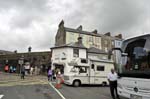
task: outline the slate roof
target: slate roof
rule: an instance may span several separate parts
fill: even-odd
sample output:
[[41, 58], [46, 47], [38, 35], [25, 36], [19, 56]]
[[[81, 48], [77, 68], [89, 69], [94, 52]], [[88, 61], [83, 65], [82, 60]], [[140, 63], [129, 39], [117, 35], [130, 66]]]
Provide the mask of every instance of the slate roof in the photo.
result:
[[0, 50], [0, 54], [11, 54], [14, 53], [10, 51]]
[[76, 33], [86, 34], [88, 35], [101, 36], [105, 36], [101, 34], [96, 34], [91, 32], [85, 31], [80, 30], [71, 28], [65, 27], [64, 26], [65, 31]]
[[67, 47], [76, 48], [87, 49], [82, 43], [76, 42], [74, 43], [64, 44], [64, 45], [52, 47], [51, 49], [60, 48]]

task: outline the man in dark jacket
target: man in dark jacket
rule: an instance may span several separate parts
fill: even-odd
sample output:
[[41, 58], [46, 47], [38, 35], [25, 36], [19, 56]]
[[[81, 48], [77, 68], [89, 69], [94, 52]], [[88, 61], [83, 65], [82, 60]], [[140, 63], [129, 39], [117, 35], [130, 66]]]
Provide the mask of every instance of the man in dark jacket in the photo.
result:
[[21, 67], [21, 79], [24, 79], [25, 73], [25, 68], [23, 64]]

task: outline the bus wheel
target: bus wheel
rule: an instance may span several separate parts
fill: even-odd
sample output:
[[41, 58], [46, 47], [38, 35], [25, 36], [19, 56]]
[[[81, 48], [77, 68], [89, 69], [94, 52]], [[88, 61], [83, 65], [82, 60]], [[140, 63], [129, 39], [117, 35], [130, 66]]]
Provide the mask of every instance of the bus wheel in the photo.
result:
[[81, 83], [79, 80], [75, 80], [73, 83], [74, 88], [75, 87], [79, 87]]

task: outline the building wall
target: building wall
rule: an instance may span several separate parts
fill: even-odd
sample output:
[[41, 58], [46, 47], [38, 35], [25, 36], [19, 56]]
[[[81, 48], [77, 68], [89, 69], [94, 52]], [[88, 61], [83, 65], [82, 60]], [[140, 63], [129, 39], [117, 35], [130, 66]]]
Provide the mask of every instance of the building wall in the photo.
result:
[[56, 48], [58, 49], [53, 49], [52, 52], [52, 62], [57, 61], [61, 61], [62, 59], [63, 58], [67, 58], [63, 61], [66, 61], [66, 59], [70, 59], [71, 55], [68, 53], [72, 53], [69, 51], [72, 49], [68, 48]]
[[77, 42], [79, 35], [78, 33], [68, 32], [66, 32], [66, 44]]
[[88, 58], [94, 60], [108, 60], [108, 55], [106, 54], [98, 54], [94, 53], [96, 54], [92, 53], [88, 53]]
[[77, 40], [79, 36], [82, 37], [82, 42], [84, 46], [88, 48], [93, 47], [97, 47], [95, 48], [101, 49], [101, 43], [102, 45], [101, 41], [101, 37], [99, 36], [89, 35], [77, 33], [70, 32], [66, 32], [66, 44], [73, 43], [73, 42], [77, 42]]
[[[69, 62], [73, 60], [71, 59], [77, 58], [73, 56], [73, 48], [65, 47], [63, 48], [57, 48], [52, 50], [52, 62], [67, 62], [65, 61]], [[79, 49], [79, 58], [86, 58], [86, 49]], [[61, 59], [63, 58], [67, 58], [65, 60]], [[66, 53], [65, 54], [65, 55], [62, 54]]]
[[123, 38], [122, 37], [122, 35], [120, 34], [116, 36], [112, 37], [110, 32], [103, 34], [99, 34], [98, 35], [97, 30], [92, 32], [83, 31], [82, 28], [82, 26], [80, 26], [76, 29], [70, 28], [65, 27], [64, 25], [64, 21], [62, 20], [58, 26], [58, 30], [55, 38], [55, 44], [56, 46], [60, 46], [66, 44], [77, 42], [77, 40], [79, 36], [83, 38], [83, 42], [84, 46], [88, 48], [93, 47], [95, 47], [104, 51], [107, 52], [114, 47], [114, 43], [115, 39]]
[[23, 53], [17, 53], [2, 55], [0, 55], [0, 66], [1, 64], [0, 69], [1, 70], [3, 71], [5, 64], [8, 64], [10, 67], [10, 65], [15, 66], [18, 68], [20, 67], [18, 67], [19, 65], [19, 60], [22, 58], [25, 64], [25, 62], [30, 62], [31, 65], [35, 67], [36, 65], [39, 69], [41, 65], [50, 66], [51, 60], [51, 52], [49, 51], [46, 52], [37, 52]]
[[112, 37], [107, 36], [103, 36], [101, 39], [102, 46], [102, 50], [106, 52], [107, 52], [112, 49], [113, 45], [112, 46], [113, 42], [114, 41], [110, 38]]
[[66, 38], [66, 34], [64, 28], [60, 27], [57, 32], [55, 39], [55, 46], [58, 46], [66, 44], [66, 41], [65, 43], [66, 40], [65, 41]]

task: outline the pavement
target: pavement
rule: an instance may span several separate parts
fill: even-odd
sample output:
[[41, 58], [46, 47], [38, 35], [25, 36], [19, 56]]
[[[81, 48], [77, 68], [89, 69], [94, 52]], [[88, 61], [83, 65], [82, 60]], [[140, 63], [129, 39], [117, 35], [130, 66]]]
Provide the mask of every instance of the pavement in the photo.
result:
[[49, 84], [48, 85], [47, 77], [42, 75], [37, 75], [29, 76], [31, 75], [25, 76], [25, 79], [21, 79], [20, 77], [21, 76], [17, 74], [13, 74], [0, 72], [0, 99], [61, 99], [61, 98]]
[[33, 76], [29, 75], [25, 76], [25, 79], [21, 79], [20, 74], [10, 73], [6, 73], [0, 72], [0, 86], [9, 86], [22, 85], [26, 85], [41, 84], [48, 84], [47, 77], [42, 75], [31, 75]]
[[[25, 78], [24, 80], [20, 78], [20, 75], [0, 72], [0, 99], [111, 99], [109, 87], [96, 86], [84, 85], [80, 87], [76, 87], [65, 85], [63, 84], [61, 89], [57, 89], [54, 87], [56, 83], [54, 82], [48, 82], [47, 80], [47, 76], [40, 75], [36, 75], [30, 76], [32, 75], [25, 76]], [[119, 99], [123, 99], [125, 98], [121, 98]]]

